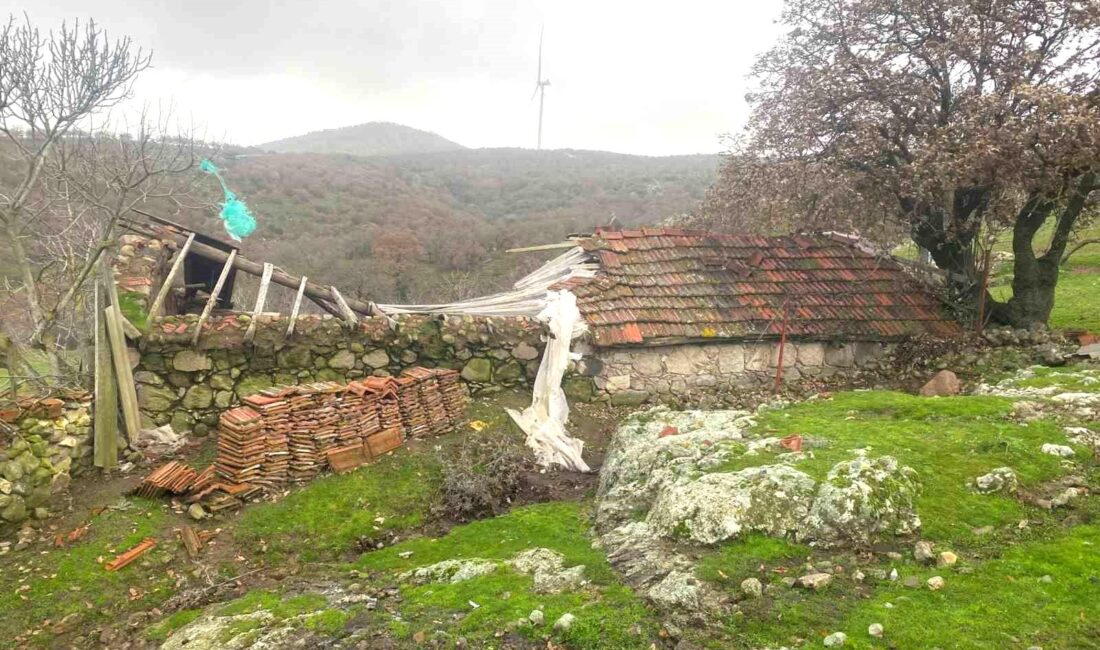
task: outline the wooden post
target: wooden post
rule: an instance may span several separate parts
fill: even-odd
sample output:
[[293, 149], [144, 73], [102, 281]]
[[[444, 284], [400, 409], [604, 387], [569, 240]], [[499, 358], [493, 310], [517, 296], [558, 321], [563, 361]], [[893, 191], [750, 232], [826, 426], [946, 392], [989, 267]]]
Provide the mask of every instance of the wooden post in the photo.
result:
[[191, 341], [192, 346], [196, 346], [201, 335], [203, 325], [209, 316], [217, 302], [218, 297], [229, 274], [233, 268], [233, 264], [237, 251], [234, 249], [229, 255], [227, 260], [224, 265], [221, 273], [201, 314]]
[[257, 320], [263, 308], [265, 301], [273, 269], [272, 263], [264, 263], [264, 267], [258, 292], [258, 296], [252, 314], [250, 324], [246, 331], [244, 339], [245, 343], [251, 343], [254, 338], [257, 326]]
[[301, 279], [289, 319], [288, 327], [286, 332], [286, 336], [289, 337], [293, 335], [295, 328], [296, 320], [298, 316], [303, 296], [307, 282], [307, 277], [303, 276]]
[[358, 319], [355, 313], [349, 306], [335, 286], [330, 286], [330, 292], [335, 303], [338, 307], [348, 327], [354, 329], [358, 324]]
[[95, 362], [94, 385], [94, 434], [93, 461], [95, 466], [107, 470], [115, 468], [118, 463], [118, 392], [112, 366], [110, 347], [107, 340], [105, 317], [101, 305], [102, 281], [96, 283], [94, 302], [95, 329], [94, 336]]
[[172, 286], [174, 280], [195, 238], [195, 233], [191, 232], [188, 237], [182, 248], [180, 248], [174, 261], [153, 303], [150, 307], [148, 316], [151, 318], [158, 316], [168, 293]]
[[125, 427], [129, 442], [135, 442], [140, 434], [140, 418], [134, 382], [121, 321], [123, 317], [117, 307], [112, 305], [105, 308], [104, 312], [106, 323], [107, 335], [110, 345], [115, 377], [117, 382]]

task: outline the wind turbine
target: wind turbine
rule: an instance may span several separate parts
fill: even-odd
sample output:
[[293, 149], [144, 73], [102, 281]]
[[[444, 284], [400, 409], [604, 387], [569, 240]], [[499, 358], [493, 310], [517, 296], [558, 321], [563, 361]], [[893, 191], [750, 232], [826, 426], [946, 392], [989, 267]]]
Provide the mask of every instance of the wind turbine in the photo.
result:
[[539, 110], [537, 140], [537, 149], [541, 150], [542, 138], [542, 130], [545, 88], [550, 85], [549, 79], [542, 79], [542, 62], [543, 28], [540, 33], [538, 64], [538, 70], [536, 78], [536, 87], [531, 97], [532, 101], [537, 94], [539, 97]]

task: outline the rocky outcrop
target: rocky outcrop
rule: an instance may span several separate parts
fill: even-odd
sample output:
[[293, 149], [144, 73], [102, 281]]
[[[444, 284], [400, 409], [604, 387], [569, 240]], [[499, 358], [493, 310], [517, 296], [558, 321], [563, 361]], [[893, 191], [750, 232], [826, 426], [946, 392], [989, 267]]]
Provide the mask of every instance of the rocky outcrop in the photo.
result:
[[[854, 459], [835, 464], [820, 484], [797, 467], [815, 444], [811, 436], [801, 436], [802, 450], [786, 453], [777, 437], [761, 437], [752, 432], [752, 414], [736, 411], [673, 411], [657, 408], [635, 414], [623, 422], [614, 436], [602, 469], [596, 507], [598, 542], [623, 577], [659, 608], [686, 610], [711, 607], [716, 602], [706, 588], [691, 576], [692, 563], [674, 549], [677, 542], [711, 545], [752, 532], [798, 540], [820, 547], [848, 546], [862, 548], [887, 539], [916, 533], [922, 524], [914, 506], [921, 487], [915, 471], [889, 456], [870, 458], [857, 451]], [[738, 459], [757, 465], [733, 471], [722, 471], [723, 464]]]

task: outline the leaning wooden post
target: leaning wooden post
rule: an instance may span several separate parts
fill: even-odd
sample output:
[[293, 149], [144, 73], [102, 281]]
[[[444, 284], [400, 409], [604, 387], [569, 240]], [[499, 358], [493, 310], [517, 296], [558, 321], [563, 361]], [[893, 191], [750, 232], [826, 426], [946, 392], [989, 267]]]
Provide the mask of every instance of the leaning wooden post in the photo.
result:
[[217, 302], [218, 297], [229, 274], [233, 268], [233, 263], [237, 253], [236, 248], [230, 252], [229, 256], [224, 265], [221, 273], [201, 314], [191, 341], [192, 346], [197, 345], [202, 332], [202, 328]]
[[118, 390], [112, 368], [111, 349], [108, 343], [104, 311], [101, 308], [101, 295], [102, 291], [101, 282], [97, 282], [95, 289], [94, 308], [95, 325], [94, 340], [95, 353], [94, 392], [94, 430], [93, 461], [95, 466], [108, 470], [118, 466]]
[[330, 286], [330, 292], [334, 301], [338, 307], [348, 327], [354, 329], [358, 324], [358, 318], [353, 310], [349, 306], [335, 286]]
[[789, 305], [785, 303], [784, 306], [783, 319], [781, 325], [781, 336], [779, 344], [778, 357], [778, 361], [774, 388], [774, 392], [779, 392], [781, 385], [783, 374], [785, 347], [786, 343], [789, 313]]
[[303, 276], [301, 279], [295, 300], [290, 315], [286, 336], [289, 337], [293, 335], [302, 300], [307, 283], [307, 277]]
[[174, 280], [195, 238], [195, 232], [189, 234], [185, 243], [179, 250], [169, 272], [163, 282], [154, 301], [149, 310], [149, 319], [158, 316], [169, 291], [170, 291]]
[[274, 266], [270, 263], [264, 263], [264, 267], [259, 288], [256, 302], [251, 316], [251, 320], [245, 334], [244, 341], [249, 344], [253, 341], [256, 331], [258, 317], [262, 312], [271, 278]]
[[117, 381], [124, 422], [128, 439], [132, 443], [138, 440], [140, 433], [140, 417], [134, 382], [121, 321], [123, 317], [117, 307], [113, 305], [105, 308], [104, 313], [107, 334], [110, 345], [115, 377]]

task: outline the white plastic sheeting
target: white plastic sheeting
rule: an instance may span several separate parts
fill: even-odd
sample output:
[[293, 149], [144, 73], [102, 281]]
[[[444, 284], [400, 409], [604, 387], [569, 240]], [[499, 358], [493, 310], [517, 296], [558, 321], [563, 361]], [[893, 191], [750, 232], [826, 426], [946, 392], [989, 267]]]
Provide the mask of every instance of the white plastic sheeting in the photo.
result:
[[570, 352], [571, 341], [586, 330], [576, 303], [576, 298], [570, 291], [549, 291], [546, 296], [546, 305], [535, 317], [548, 324], [549, 338], [534, 382], [532, 404], [522, 412], [508, 408], [508, 413], [527, 436], [526, 443], [534, 452], [538, 463], [543, 466], [560, 465], [570, 470], [584, 472], [591, 471], [582, 458], [583, 441], [570, 436], [566, 430], [569, 408], [561, 383], [569, 361], [579, 359], [580, 355]]
[[578, 246], [552, 259], [535, 271], [516, 282], [512, 290], [488, 296], [453, 303], [422, 305], [406, 305], [384, 304], [376, 305], [386, 314], [423, 314], [427, 313], [484, 316], [536, 316], [546, 307], [548, 289], [556, 283], [579, 277], [590, 278], [595, 275], [597, 265], [591, 262], [587, 253]]

